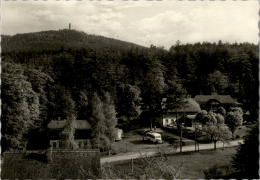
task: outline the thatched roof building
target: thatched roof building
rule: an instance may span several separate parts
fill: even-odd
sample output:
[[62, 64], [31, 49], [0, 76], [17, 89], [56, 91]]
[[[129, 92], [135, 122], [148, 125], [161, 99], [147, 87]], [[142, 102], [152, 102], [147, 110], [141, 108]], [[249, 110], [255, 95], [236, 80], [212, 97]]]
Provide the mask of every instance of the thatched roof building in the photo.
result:
[[233, 98], [229, 95], [196, 95], [194, 98], [196, 102], [198, 102], [200, 104], [205, 104], [212, 100], [217, 101], [222, 104], [236, 104], [238, 103], [236, 99]]
[[196, 113], [201, 111], [200, 105], [193, 99], [191, 98], [187, 98], [183, 100], [183, 105], [181, 107], [172, 109], [167, 109], [167, 98], [163, 98], [162, 103], [162, 109], [166, 111], [164, 112], [171, 113]]

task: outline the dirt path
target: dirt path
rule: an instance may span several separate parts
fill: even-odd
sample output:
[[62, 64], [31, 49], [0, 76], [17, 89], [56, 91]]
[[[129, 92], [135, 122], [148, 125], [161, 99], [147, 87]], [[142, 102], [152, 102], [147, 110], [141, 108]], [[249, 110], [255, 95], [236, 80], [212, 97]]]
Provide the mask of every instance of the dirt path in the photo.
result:
[[[168, 148], [163, 148], [156, 150], [152, 150], [144, 152], [133, 152], [125, 153], [107, 157], [102, 157], [101, 160], [101, 164], [112, 162], [120, 161], [125, 160], [135, 159], [139, 158], [144, 155], [149, 156], [153, 156], [158, 154], [160, 150], [162, 152], [163, 152], [167, 154], [173, 154], [181, 152], [179, 148], [175, 148], [166, 147]], [[225, 147], [231, 147], [241, 145], [239, 144], [243, 143], [243, 140], [233, 140], [235, 141], [231, 141], [227, 144], [226, 142]], [[205, 150], [212, 149], [214, 148], [214, 144], [212, 143], [208, 144], [200, 144], [199, 147], [200, 150]], [[191, 145], [187, 146], [183, 146], [182, 148], [182, 152], [191, 152], [195, 150], [195, 149], [194, 145]], [[222, 142], [218, 142], [217, 144], [217, 148], [223, 148], [223, 144]]]

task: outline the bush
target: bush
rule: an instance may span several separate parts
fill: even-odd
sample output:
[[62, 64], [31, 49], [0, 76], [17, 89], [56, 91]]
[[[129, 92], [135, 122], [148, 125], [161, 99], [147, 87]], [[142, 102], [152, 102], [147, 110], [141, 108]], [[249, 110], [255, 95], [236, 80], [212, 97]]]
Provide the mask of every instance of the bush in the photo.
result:
[[219, 179], [223, 178], [221, 179], [231, 178], [232, 174], [235, 172], [233, 168], [231, 167], [233, 166], [227, 165], [217, 165], [217, 164], [203, 171], [205, 176], [205, 179]]
[[240, 145], [237, 152], [233, 158], [232, 165], [233, 163], [233, 168], [236, 169], [239, 178], [252, 179], [258, 179], [259, 177], [259, 127], [257, 123], [253, 128], [249, 133], [249, 134], [245, 136], [244, 140], [244, 144]]

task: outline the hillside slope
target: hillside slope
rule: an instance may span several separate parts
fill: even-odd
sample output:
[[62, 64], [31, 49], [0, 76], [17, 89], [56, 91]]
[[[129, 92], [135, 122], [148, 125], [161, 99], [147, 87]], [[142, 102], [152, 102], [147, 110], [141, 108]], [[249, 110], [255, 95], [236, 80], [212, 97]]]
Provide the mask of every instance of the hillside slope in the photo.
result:
[[35, 52], [44, 50], [49, 51], [53, 51], [63, 49], [69, 49], [90, 48], [94, 49], [107, 48], [118, 49], [123, 50], [135, 47], [139, 47], [143, 48], [142, 46], [132, 43], [114, 39], [101, 36], [93, 35], [78, 31], [74, 30], [70, 30], [64, 29], [65, 30], [53, 31], [55, 30], [48, 31], [36, 32], [32, 33], [18, 34], [11, 36], [2, 35], [2, 41], [1, 43], [3, 52], [26, 52], [31, 51]]

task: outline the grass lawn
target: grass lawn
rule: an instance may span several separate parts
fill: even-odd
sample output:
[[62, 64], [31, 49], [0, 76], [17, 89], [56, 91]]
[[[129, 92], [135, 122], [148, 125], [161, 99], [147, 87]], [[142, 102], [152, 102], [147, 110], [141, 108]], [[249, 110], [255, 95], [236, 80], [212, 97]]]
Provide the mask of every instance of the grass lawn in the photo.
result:
[[[143, 152], [152, 150], [156, 150], [156, 152], [159, 148], [168, 147], [172, 147], [172, 143], [179, 145], [179, 136], [172, 133], [166, 130], [163, 130], [159, 128], [157, 128], [162, 136], [163, 144], [158, 144], [147, 141], [143, 141], [143, 137], [139, 132], [145, 130], [143, 129], [138, 129], [129, 131], [124, 133], [124, 137], [121, 141], [115, 142], [112, 145], [112, 154], [124, 153], [129, 152]], [[182, 139], [184, 145], [193, 145], [194, 141], [191, 140], [184, 137]]]
[[157, 149], [156, 150], [160, 147], [167, 147], [170, 145], [166, 142], [165, 142], [162, 144], [158, 144], [145, 141], [143, 141], [143, 139], [142, 135], [138, 134], [138, 130], [134, 130], [124, 133], [124, 137], [121, 141], [115, 142], [112, 145], [112, 152], [117, 154], [118, 153], [134, 152], [138, 152], [143, 151], [141, 152], [148, 151], [153, 149]]
[[[232, 161], [232, 157], [236, 152], [236, 148], [227, 148], [224, 150], [219, 150], [221, 149], [214, 151], [210, 150], [197, 152], [195, 153], [185, 153], [177, 155], [173, 155], [169, 156], [168, 157], [167, 163], [175, 167], [182, 164], [181, 175], [180, 179], [181, 178], [196, 179], [200, 178], [204, 178], [204, 175], [203, 170], [204, 170], [216, 164], [223, 165], [228, 164]], [[114, 167], [118, 170], [122, 171], [123, 174], [127, 174], [130, 173], [131, 169], [131, 165], [130, 161], [126, 161], [122, 162], [118, 162], [112, 163]], [[138, 176], [142, 175], [143, 169], [140, 168], [140, 160], [134, 160], [134, 174]]]

